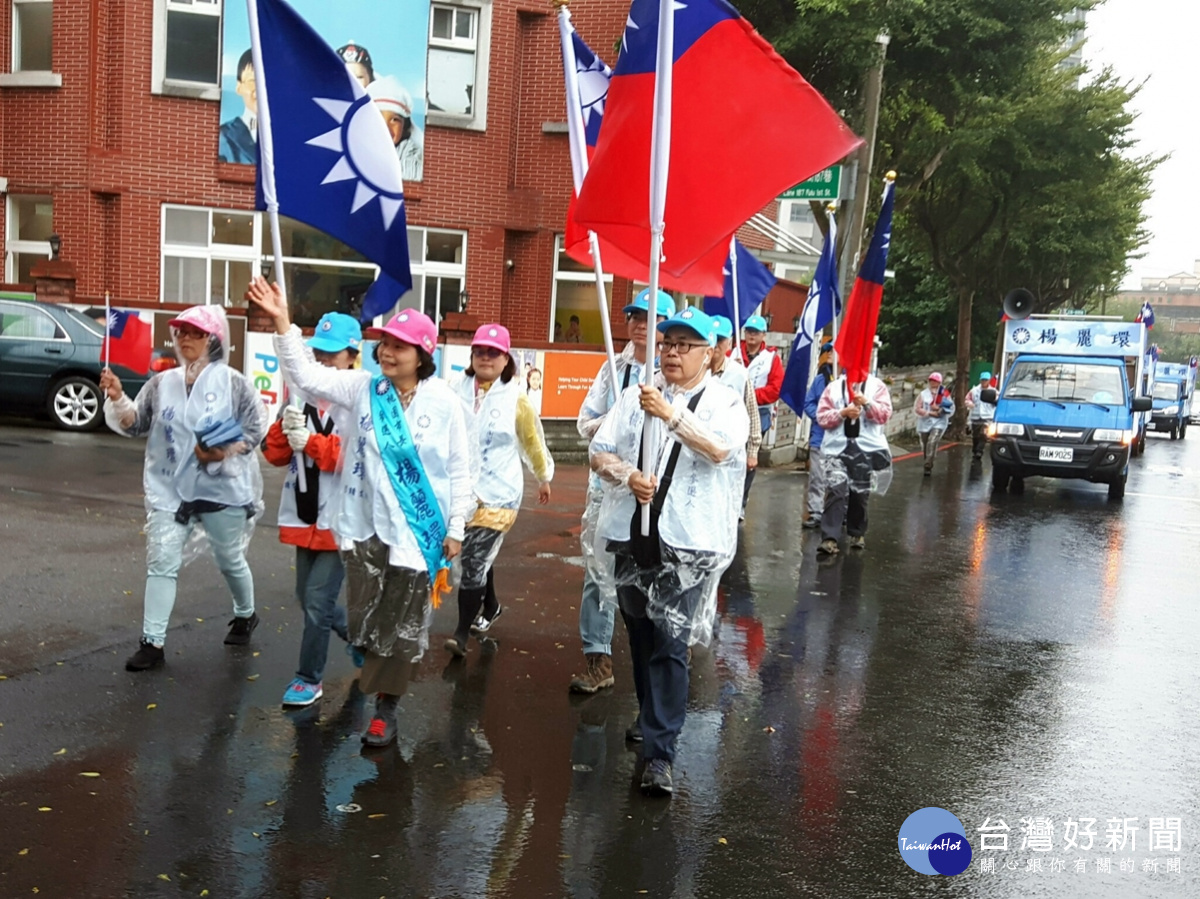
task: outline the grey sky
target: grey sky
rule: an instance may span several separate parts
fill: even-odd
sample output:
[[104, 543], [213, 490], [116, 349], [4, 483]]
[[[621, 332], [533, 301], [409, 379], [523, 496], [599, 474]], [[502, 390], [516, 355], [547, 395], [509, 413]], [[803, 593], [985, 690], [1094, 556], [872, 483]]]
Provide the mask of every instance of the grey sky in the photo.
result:
[[1085, 58], [1093, 69], [1110, 64], [1119, 76], [1137, 81], [1149, 79], [1134, 104], [1140, 115], [1133, 129], [1143, 154], [1173, 154], [1158, 168], [1153, 185], [1154, 195], [1146, 206], [1152, 238], [1144, 251], [1144, 258], [1132, 260], [1125, 287], [1138, 287], [1142, 277], [1156, 277], [1193, 269], [1193, 260], [1200, 258], [1200, 127], [1196, 122], [1200, 102], [1200, 55], [1195, 40], [1200, 31], [1200, 2], [1196, 0], [1109, 0], [1088, 16]]

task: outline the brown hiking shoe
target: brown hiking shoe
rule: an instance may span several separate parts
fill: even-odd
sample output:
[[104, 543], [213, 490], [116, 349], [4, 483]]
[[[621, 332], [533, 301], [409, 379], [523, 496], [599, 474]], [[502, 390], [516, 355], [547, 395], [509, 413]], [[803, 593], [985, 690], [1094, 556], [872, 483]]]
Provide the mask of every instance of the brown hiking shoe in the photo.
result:
[[587, 666], [585, 675], [574, 677], [570, 683], [570, 692], [592, 694], [603, 688], [613, 687], [614, 683], [612, 661], [610, 655], [599, 653], [590, 653], [586, 655]]

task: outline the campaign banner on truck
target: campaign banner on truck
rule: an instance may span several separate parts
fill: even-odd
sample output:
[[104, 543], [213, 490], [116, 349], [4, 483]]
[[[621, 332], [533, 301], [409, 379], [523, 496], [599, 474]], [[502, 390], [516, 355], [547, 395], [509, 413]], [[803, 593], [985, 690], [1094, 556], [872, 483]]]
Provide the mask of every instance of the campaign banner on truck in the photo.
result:
[[1064, 319], [1024, 319], [1005, 322], [1005, 353], [1044, 353], [1050, 355], [1089, 356], [1139, 356], [1144, 353], [1145, 329], [1143, 323]]
[[[290, 0], [290, 4], [345, 62], [349, 75], [357, 79], [374, 101], [391, 134], [405, 181], [423, 181], [427, 59], [430, 52], [430, 0], [391, 0], [383, 5], [375, 0]], [[247, 5], [239, 2], [224, 4], [218, 158], [227, 163], [256, 164], [257, 158], [256, 80], [251, 56]], [[434, 42], [448, 46], [437, 50], [469, 58], [473, 70], [475, 54], [464, 46], [474, 40], [474, 30], [467, 39], [455, 36], [459, 31], [476, 28], [475, 13], [469, 10], [464, 13], [466, 24], [460, 27], [451, 9], [449, 23], [439, 20], [437, 32], [447, 36]], [[328, 116], [314, 103], [314, 137], [330, 128]], [[466, 92], [468, 112], [472, 83]]]

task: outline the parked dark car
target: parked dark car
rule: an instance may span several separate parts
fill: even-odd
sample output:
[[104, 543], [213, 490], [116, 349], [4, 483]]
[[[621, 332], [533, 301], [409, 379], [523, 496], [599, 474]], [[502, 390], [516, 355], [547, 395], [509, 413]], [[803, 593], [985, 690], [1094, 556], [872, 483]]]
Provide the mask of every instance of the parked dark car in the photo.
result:
[[[0, 298], [0, 412], [43, 410], [59, 428], [80, 431], [96, 429], [103, 421], [103, 400], [98, 384], [102, 368], [101, 355], [104, 332], [102, 323], [65, 306]], [[133, 397], [149, 377], [115, 364], [112, 368], [121, 380], [128, 395]]]

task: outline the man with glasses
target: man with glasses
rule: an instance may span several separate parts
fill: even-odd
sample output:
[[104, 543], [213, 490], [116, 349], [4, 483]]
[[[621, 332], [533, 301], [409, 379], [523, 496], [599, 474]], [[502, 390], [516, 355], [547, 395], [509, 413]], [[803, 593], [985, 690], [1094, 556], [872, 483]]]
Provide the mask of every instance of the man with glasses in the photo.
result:
[[[586, 661], [585, 673], [572, 677], [569, 689], [575, 693], [591, 694], [614, 685], [611, 644], [614, 627], [614, 601], [603, 602], [594, 553], [593, 529], [603, 496], [603, 486], [598, 476], [592, 473], [589, 482], [581, 533], [582, 550], [585, 561], [584, 582], [580, 605], [580, 634]], [[622, 391], [639, 383], [644, 365], [651, 292], [645, 288], [624, 308], [628, 341], [616, 360], [618, 384], [613, 385], [608, 361], [602, 364], [580, 409], [576, 425], [580, 436], [590, 441], [594, 437]], [[674, 301], [667, 293], [659, 291], [655, 303], [656, 325], [670, 317], [675, 311]]]
[[[660, 354], [661, 374], [650, 384], [624, 391], [589, 447], [592, 468], [608, 483], [597, 526], [598, 536], [615, 556], [616, 595], [629, 638], [639, 714], [630, 734], [643, 743], [642, 792], [667, 797], [673, 792], [672, 764], [686, 712], [688, 689], [688, 650], [693, 643], [708, 644], [715, 618], [716, 583], [733, 558], [737, 543], [737, 522], [749, 429], [743, 397], [711, 375], [709, 368], [716, 337], [710, 317], [697, 308], [686, 308], [657, 326], [663, 336]], [[649, 536], [643, 536], [643, 515], [649, 505]], [[647, 455], [643, 456], [643, 436], [648, 429]]]

